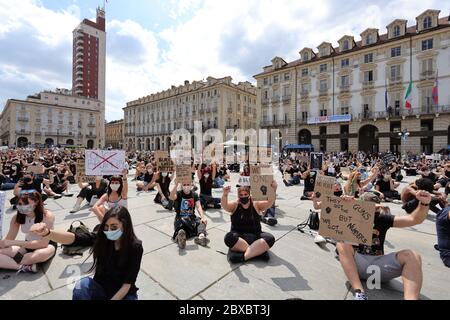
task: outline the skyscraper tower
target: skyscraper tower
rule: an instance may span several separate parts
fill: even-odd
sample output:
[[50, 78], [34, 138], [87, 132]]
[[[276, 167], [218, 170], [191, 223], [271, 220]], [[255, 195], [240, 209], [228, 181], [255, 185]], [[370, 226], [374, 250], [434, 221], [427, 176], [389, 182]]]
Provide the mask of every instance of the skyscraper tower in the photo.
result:
[[73, 94], [97, 99], [105, 103], [105, 85], [106, 63], [106, 34], [105, 30], [106, 22], [104, 9], [98, 8], [96, 22], [85, 19], [73, 32]]
[[76, 96], [81, 96], [99, 100], [98, 108], [101, 114], [100, 119], [100, 127], [96, 130], [99, 137], [99, 144], [104, 147], [105, 139], [105, 114], [106, 58], [106, 20], [104, 8], [97, 8], [96, 22], [85, 19], [73, 30], [73, 61], [72, 94]]

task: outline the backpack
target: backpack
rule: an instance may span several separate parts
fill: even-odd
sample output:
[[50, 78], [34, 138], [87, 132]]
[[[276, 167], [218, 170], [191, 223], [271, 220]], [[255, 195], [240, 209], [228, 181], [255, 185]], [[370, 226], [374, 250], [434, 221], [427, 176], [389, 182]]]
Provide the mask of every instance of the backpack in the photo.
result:
[[320, 222], [319, 213], [315, 211], [311, 210], [310, 209], [310, 214], [307, 220], [299, 225], [298, 226], [298, 230], [301, 231], [308, 226], [310, 230], [318, 231], [319, 229]]
[[[76, 241], [70, 245], [62, 245], [64, 255], [73, 256], [82, 256], [85, 249], [93, 246], [96, 238], [96, 233], [90, 231], [88, 227], [81, 221], [74, 221], [71, 225], [67, 231], [76, 235]], [[79, 223], [78, 227], [73, 225], [78, 222]]]

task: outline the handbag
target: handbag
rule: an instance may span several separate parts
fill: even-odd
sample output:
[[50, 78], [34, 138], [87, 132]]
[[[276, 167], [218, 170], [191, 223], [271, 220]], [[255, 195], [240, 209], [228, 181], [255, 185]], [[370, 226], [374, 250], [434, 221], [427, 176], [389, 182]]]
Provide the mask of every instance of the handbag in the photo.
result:
[[297, 227], [299, 231], [301, 231], [307, 227], [311, 230], [317, 231], [319, 230], [320, 222], [319, 213], [315, 211], [311, 210], [310, 209], [310, 213], [308, 219], [304, 222], [298, 225]]

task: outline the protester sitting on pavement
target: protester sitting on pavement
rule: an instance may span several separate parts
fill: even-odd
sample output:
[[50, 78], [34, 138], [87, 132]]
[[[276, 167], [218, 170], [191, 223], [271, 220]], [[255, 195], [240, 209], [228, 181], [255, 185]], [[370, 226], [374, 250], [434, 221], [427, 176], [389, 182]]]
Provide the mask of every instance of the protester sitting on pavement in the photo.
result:
[[0, 173], [0, 190], [4, 191], [9, 190], [13, 190], [15, 186], [18, 181], [22, 176], [23, 175], [19, 168], [15, 165], [7, 164], [8, 165], [3, 165], [3, 169]]
[[212, 195], [212, 190], [213, 182], [216, 177], [217, 164], [213, 163], [211, 166], [207, 166], [202, 169], [197, 171], [197, 175], [199, 180], [200, 188], [200, 200], [203, 210], [205, 211], [209, 208], [220, 209], [221, 207], [219, 198], [214, 198]]
[[55, 168], [49, 170], [49, 177], [48, 182], [44, 182], [44, 190], [47, 195], [52, 198], [58, 199], [64, 196], [64, 192], [67, 192], [69, 184], [68, 177], [72, 175], [67, 165], [59, 165]]
[[116, 176], [112, 177], [109, 184], [107, 193], [102, 196], [96, 203], [92, 208], [92, 212], [96, 215], [99, 221], [103, 221], [103, 218], [106, 212], [111, 209], [119, 206], [127, 208], [128, 206], [128, 187], [127, 176], [128, 170], [124, 169], [122, 172], [122, 176]]
[[[207, 228], [207, 220], [204, 214], [199, 197], [196, 193], [192, 191], [194, 185], [185, 183], [181, 184], [176, 179], [176, 183], [170, 194], [170, 198], [174, 203], [176, 214], [174, 224], [174, 232], [173, 239], [178, 245], [179, 249], [185, 249], [186, 245], [186, 240], [195, 237], [195, 244], [202, 246], [207, 246], [210, 241], [207, 237], [206, 226]], [[197, 217], [195, 213], [196, 208], [201, 217]], [[181, 188], [181, 192], [177, 190]]]
[[[0, 241], [0, 269], [16, 270], [20, 272], [29, 273], [37, 273], [37, 264], [45, 262], [49, 260], [55, 255], [56, 249], [56, 245], [40, 237], [30, 233], [30, 227], [36, 223], [44, 223], [48, 229], [53, 229], [54, 220], [54, 216], [50, 211], [45, 209], [39, 192], [24, 193], [18, 197], [18, 213], [12, 218], [8, 233], [4, 239]], [[20, 229], [25, 236], [25, 241], [16, 241]]]
[[423, 167], [422, 171], [419, 172], [419, 174], [423, 177], [421, 178], [426, 178], [430, 179], [433, 183], [434, 184], [436, 184], [437, 180], [437, 177], [435, 173], [430, 170], [428, 166], [427, 167]]
[[[388, 213], [378, 205], [375, 214], [373, 237], [373, 246], [360, 245], [354, 248], [351, 244], [337, 243], [337, 250], [340, 262], [347, 277], [355, 293], [355, 300], [367, 300], [368, 298], [361, 281], [368, 279], [371, 275], [370, 266], [377, 266], [381, 271], [380, 275], [382, 283], [387, 282], [400, 276], [403, 278], [404, 296], [405, 300], [418, 300], [423, 280], [421, 258], [419, 254], [411, 250], [405, 250], [398, 252], [385, 255], [384, 246], [387, 231], [392, 227], [397, 228], [406, 228], [421, 224], [426, 218], [428, 213], [431, 200], [431, 194], [425, 191], [417, 191], [416, 196], [420, 203], [411, 215], [399, 216], [395, 216]], [[365, 201], [371, 201], [379, 204], [382, 200], [372, 193], [365, 193], [360, 198]], [[344, 199], [353, 199], [353, 197], [347, 197]]]
[[399, 185], [399, 183], [394, 181], [391, 177], [390, 173], [388, 172], [383, 172], [381, 177], [379, 178], [375, 184], [375, 190], [383, 194], [384, 201], [391, 202], [394, 200], [400, 200], [400, 195], [397, 190], [395, 190]]
[[13, 192], [14, 196], [10, 201], [11, 205], [15, 208], [18, 200], [18, 198], [23, 191], [34, 192], [34, 191], [38, 192], [41, 196], [43, 203], [49, 197], [42, 193], [42, 184], [49, 181], [40, 177], [35, 177], [32, 172], [25, 172], [23, 178], [19, 180], [15, 187]]
[[73, 300], [138, 300], [137, 293], [138, 289], [135, 284], [140, 269], [143, 252], [142, 242], [136, 236], [134, 232], [131, 216], [125, 207], [119, 206], [111, 209], [106, 213], [99, 227], [99, 231], [93, 234], [88, 240], [80, 238], [78, 234], [68, 232], [49, 230], [44, 224], [38, 224], [32, 227], [34, 233], [43, 237], [65, 245], [71, 245], [75, 246], [79, 244], [86, 246], [93, 246], [92, 250], [94, 261], [91, 271], [95, 271], [94, 278], [82, 278], [75, 286], [73, 293]]
[[364, 180], [362, 180], [362, 176], [361, 172], [357, 170], [351, 173], [345, 185], [344, 186], [344, 194], [349, 196], [353, 196], [357, 198], [358, 198], [360, 194], [364, 193], [364, 189], [374, 180], [378, 173], [378, 167], [374, 167], [371, 171], [371, 175]]
[[[300, 180], [301, 174], [299, 169], [295, 166], [293, 164], [291, 160], [288, 160], [288, 162], [286, 166], [283, 171], [283, 183], [288, 187], [300, 184]], [[285, 179], [286, 175], [288, 175], [289, 179], [287, 180]]]
[[105, 194], [107, 193], [108, 187], [108, 181], [100, 176], [97, 176], [94, 183], [84, 183], [80, 181], [78, 185], [81, 190], [77, 197], [76, 203], [70, 213], [75, 213], [79, 211], [84, 200], [88, 202], [92, 208], [96, 202]]
[[317, 172], [312, 170], [307, 170], [307, 171], [303, 173], [301, 177], [304, 181], [304, 188], [303, 195], [300, 200], [312, 200]]
[[146, 165], [146, 170], [142, 181], [137, 182], [137, 191], [142, 191], [147, 192], [154, 191], [154, 190], [156, 183], [157, 176], [154, 172], [153, 167], [151, 163], [150, 163]]
[[225, 182], [230, 180], [230, 174], [229, 176], [228, 171], [227, 167], [224, 162], [224, 164], [220, 166], [217, 171], [217, 175], [215, 183], [216, 186], [220, 188], [225, 184]]
[[262, 231], [260, 220], [261, 214], [271, 207], [275, 203], [277, 184], [274, 180], [271, 185], [274, 190], [273, 196], [266, 201], [252, 201], [250, 194], [250, 188], [246, 186], [242, 186], [238, 188], [238, 194], [239, 200], [228, 202], [228, 196], [232, 187], [225, 187], [222, 199], [222, 206], [231, 216], [231, 231], [226, 235], [224, 240], [226, 245], [230, 248], [229, 259], [231, 263], [239, 263], [248, 261], [259, 256], [266, 261], [270, 258], [268, 252], [275, 242], [274, 236], [268, 233]]
[[144, 161], [140, 161], [137, 165], [135, 171], [135, 175], [132, 181], [138, 181], [136, 180], [142, 181], [144, 175], [146, 171], [145, 163]]
[[173, 209], [173, 202], [169, 199], [170, 195], [170, 185], [172, 181], [172, 176], [167, 172], [159, 172], [161, 173], [157, 173], [157, 177], [155, 183], [156, 189], [158, 192], [155, 197], [154, 199], [154, 203], [160, 204], [165, 208], [170, 211]]
[[438, 243], [436, 249], [440, 252], [440, 256], [445, 266], [450, 268], [450, 204], [447, 200], [446, 207], [439, 212], [436, 217], [436, 226]]

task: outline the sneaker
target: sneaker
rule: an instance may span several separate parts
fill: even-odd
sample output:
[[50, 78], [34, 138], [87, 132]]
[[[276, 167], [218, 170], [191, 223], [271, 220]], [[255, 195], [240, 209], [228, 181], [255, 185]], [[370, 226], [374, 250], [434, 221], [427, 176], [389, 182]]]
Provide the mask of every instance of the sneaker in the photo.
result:
[[326, 244], [327, 242], [327, 240], [323, 237], [321, 235], [317, 235], [314, 240], [315, 243], [319, 245]]
[[236, 264], [241, 263], [245, 261], [245, 258], [244, 253], [242, 253], [230, 251], [228, 258], [231, 263]]
[[178, 245], [179, 249], [185, 249], [186, 245], [187, 235], [186, 237], [186, 232], [184, 230], [180, 230], [178, 233], [177, 238], [176, 236], [176, 241]]
[[34, 265], [21, 265], [17, 273], [37, 273], [37, 268], [36, 264], [32, 264]]
[[257, 258], [266, 262], [268, 262], [270, 260], [270, 256], [268, 251], [259, 256]]
[[203, 236], [203, 238], [201, 235], [200, 237], [196, 237], [194, 240], [194, 242], [198, 245], [205, 247], [210, 243], [210, 241], [207, 237]]
[[357, 301], [367, 301], [368, 299], [368, 297], [366, 293], [362, 292], [360, 291], [362, 290], [355, 290], [354, 300]]
[[276, 219], [272, 217], [264, 217], [260, 220], [264, 223], [270, 226], [274, 226], [277, 225], [278, 222], [277, 219]]
[[304, 196], [303, 197], [302, 195], [301, 200], [310, 200], [308, 197]]
[[80, 211], [81, 207], [79, 205], [75, 205], [71, 211], [69, 212], [71, 213], [75, 213], [79, 211]]

